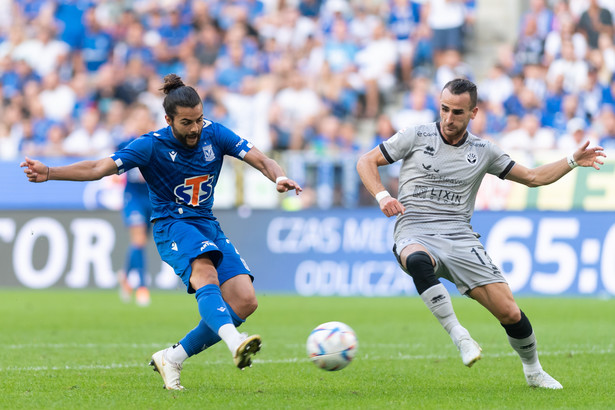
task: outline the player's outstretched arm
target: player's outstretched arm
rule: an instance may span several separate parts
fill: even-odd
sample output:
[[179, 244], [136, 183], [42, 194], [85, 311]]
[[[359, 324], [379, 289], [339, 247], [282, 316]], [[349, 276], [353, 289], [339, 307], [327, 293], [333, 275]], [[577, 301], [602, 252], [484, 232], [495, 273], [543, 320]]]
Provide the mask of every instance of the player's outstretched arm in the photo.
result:
[[560, 160], [531, 169], [518, 164], [513, 167], [506, 178], [513, 181], [532, 187], [536, 187], [550, 184], [558, 180], [577, 166], [588, 167], [592, 167], [599, 170], [600, 166], [604, 164], [603, 158], [606, 156], [602, 147], [598, 146], [589, 148], [589, 141], [587, 141], [576, 151], [567, 157]]
[[50, 167], [37, 160], [26, 157], [24, 161], [19, 166], [24, 168], [24, 172], [30, 182], [38, 183], [50, 180], [86, 181], [97, 180], [105, 176], [116, 174], [118, 169], [114, 161], [109, 157], [96, 160], [89, 160], [77, 162], [66, 166]]
[[381, 210], [387, 217], [405, 213], [405, 207], [396, 199], [390, 196], [390, 195], [382, 183], [378, 170], [378, 166], [389, 165], [378, 147], [362, 155], [357, 162], [357, 171], [365, 187], [375, 198], [378, 202]]
[[302, 191], [301, 186], [293, 180], [285, 176], [282, 168], [276, 161], [268, 157], [254, 146], [244, 157], [244, 161], [256, 169], [262, 172], [267, 178], [276, 183], [276, 190], [281, 193], [283, 193], [294, 189], [297, 195]]

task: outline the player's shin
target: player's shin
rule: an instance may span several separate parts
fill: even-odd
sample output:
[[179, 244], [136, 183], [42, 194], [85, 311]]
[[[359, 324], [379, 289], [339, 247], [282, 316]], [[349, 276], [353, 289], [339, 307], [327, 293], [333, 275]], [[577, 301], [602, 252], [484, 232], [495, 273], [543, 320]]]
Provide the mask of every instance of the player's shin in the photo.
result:
[[467, 330], [461, 326], [454, 312], [449, 293], [444, 286], [440, 283], [435, 275], [434, 269], [430, 257], [426, 252], [418, 251], [409, 255], [406, 260], [406, 269], [413, 279], [417, 291], [426, 305], [451, 337], [456, 346], [460, 338], [470, 338], [469, 334]]
[[[221, 339], [217, 332], [214, 332], [202, 319], [198, 325], [187, 334], [179, 343], [183, 348], [186, 353], [186, 358], [197, 354], [219, 342]], [[238, 316], [227, 303], [226, 306], [236, 328], [246, 321]]]
[[202, 287], [196, 291], [196, 296], [199, 312], [203, 320], [211, 330], [217, 333], [220, 337], [227, 345], [230, 351], [234, 353], [241, 342], [242, 338], [235, 326], [227, 305], [222, 297], [219, 286], [211, 284]]
[[502, 324], [507, 333], [509, 342], [511, 346], [518, 354], [522, 362], [525, 373], [534, 373], [542, 370], [538, 357], [537, 351], [536, 338], [529, 320], [521, 310], [521, 317], [520, 321], [514, 324], [506, 325]]
[[454, 343], [457, 345], [460, 339], [470, 337], [469, 332], [462, 326], [460, 324], [455, 314], [449, 294], [443, 284], [439, 283], [431, 287], [426, 290], [420, 295], [423, 301], [450, 336]]

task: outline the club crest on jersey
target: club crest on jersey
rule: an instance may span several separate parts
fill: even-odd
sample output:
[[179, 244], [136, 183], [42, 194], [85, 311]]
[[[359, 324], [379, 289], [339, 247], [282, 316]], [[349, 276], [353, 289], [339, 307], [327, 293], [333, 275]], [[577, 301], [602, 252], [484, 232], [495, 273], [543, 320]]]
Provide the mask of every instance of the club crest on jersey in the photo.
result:
[[205, 161], [210, 162], [214, 160], [215, 158], [215, 154], [213, 150], [213, 148], [211, 144], [207, 145], [206, 144], [203, 148], [203, 152], [205, 157]]
[[428, 146], [424, 149], [423, 153], [430, 156], [434, 156], [435, 152], [435, 148], [430, 146]]
[[477, 156], [476, 153], [472, 152], [471, 152], [467, 154], [466, 158], [467, 162], [473, 165], [476, 164], [477, 160]]

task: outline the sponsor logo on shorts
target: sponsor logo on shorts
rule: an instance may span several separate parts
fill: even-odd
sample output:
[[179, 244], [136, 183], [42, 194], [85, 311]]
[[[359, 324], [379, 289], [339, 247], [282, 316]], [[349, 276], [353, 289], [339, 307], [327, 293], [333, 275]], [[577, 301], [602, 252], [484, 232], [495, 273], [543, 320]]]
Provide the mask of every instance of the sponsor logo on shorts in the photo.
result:
[[200, 251], [202, 251], [208, 247], [216, 247], [216, 246], [213, 242], [209, 241], [202, 241], [202, 245], [201, 246]]

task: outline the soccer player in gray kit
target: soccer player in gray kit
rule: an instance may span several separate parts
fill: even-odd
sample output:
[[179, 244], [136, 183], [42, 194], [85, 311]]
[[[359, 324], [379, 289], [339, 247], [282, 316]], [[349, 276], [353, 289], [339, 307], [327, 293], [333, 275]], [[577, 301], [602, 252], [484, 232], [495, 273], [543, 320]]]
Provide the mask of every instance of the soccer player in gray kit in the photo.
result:
[[[528, 386], [561, 390], [562, 385], [543, 370], [538, 358], [535, 334], [528, 318], [519, 308], [503, 275], [491, 260], [470, 224], [478, 189], [486, 172], [533, 188], [553, 183], [578, 166], [599, 168], [605, 156], [602, 147], [589, 147], [589, 141], [566, 158], [531, 169], [515, 162], [495, 144], [467, 132], [468, 121], [475, 118], [478, 110], [476, 85], [465, 79], [454, 79], [446, 84], [440, 94], [440, 122], [411, 126], [400, 131], [361, 157], [357, 165], [357, 170], [366, 188], [378, 201], [381, 211], [388, 217], [397, 216], [394, 233], [394, 253], [403, 270], [411, 276], [422, 299], [450, 336], [460, 352], [463, 363], [469, 367], [481, 358], [481, 348], [459, 322], [454, 312], [449, 293], [438, 278], [443, 277], [454, 283], [459, 291], [477, 301], [493, 314], [505, 329], [510, 344], [520, 357]], [[399, 196], [395, 199], [386, 191], [379, 176], [378, 167], [393, 163], [402, 160], [399, 178]]]

